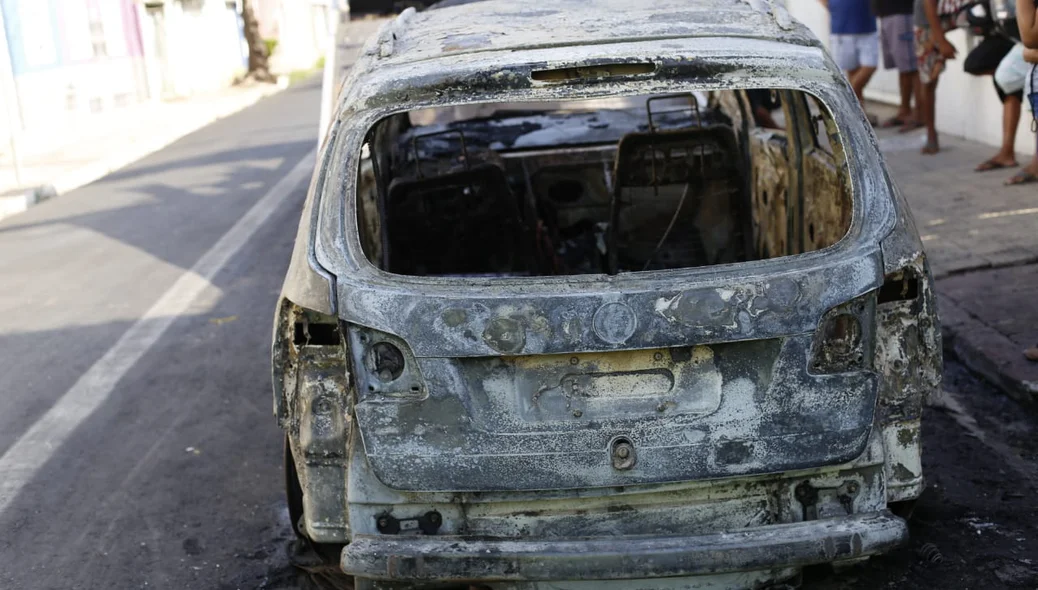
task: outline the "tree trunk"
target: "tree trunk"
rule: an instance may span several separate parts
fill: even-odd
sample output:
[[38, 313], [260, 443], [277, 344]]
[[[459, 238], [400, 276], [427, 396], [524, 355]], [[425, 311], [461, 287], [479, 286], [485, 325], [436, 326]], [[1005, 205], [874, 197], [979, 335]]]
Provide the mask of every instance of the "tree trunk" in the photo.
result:
[[259, 32], [259, 25], [249, 0], [242, 0], [242, 17], [244, 25], [244, 36], [249, 49], [247, 77], [256, 80], [264, 82], [274, 82], [276, 78], [269, 72], [269, 57], [266, 45]]

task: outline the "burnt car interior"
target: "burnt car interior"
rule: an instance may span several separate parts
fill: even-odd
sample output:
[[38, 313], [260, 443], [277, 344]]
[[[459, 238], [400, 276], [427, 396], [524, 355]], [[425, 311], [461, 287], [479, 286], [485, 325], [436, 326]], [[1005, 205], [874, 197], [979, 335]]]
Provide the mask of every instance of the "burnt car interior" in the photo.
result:
[[384, 271], [400, 275], [474, 277], [606, 274], [702, 267], [801, 254], [835, 245], [849, 230], [853, 202], [844, 154], [831, 115], [814, 96], [800, 91], [755, 89], [548, 103], [508, 103], [469, 105], [395, 114], [380, 121], [369, 131], [359, 172], [357, 210], [362, 246], [370, 262]]

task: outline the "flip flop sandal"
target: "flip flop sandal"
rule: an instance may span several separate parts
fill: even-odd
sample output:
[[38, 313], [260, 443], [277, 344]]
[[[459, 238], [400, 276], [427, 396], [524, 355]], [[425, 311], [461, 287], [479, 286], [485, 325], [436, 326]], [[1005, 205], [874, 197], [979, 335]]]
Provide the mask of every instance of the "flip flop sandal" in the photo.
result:
[[1038, 182], [1038, 175], [1027, 172], [1019, 172], [1005, 182], [1005, 186], [1012, 186], [1028, 184]]
[[916, 121], [906, 122], [898, 131], [900, 133], [907, 133], [924, 127], [925, 126], [922, 122]]
[[908, 121], [907, 121], [895, 116], [883, 122], [880, 126], [880, 128], [904, 127], [908, 125]]
[[992, 159], [984, 162], [977, 166], [973, 171], [979, 173], [1008, 168], [1018, 167], [1018, 163], [1014, 161], [1012, 164], [1003, 164]]

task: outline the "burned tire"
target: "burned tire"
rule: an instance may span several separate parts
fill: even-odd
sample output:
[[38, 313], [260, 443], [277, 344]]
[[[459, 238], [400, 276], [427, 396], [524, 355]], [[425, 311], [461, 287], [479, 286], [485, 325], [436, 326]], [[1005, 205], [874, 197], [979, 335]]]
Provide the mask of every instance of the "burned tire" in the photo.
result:
[[299, 524], [303, 516], [303, 494], [289, 440], [286, 435], [284, 442], [283, 458], [285, 489], [285, 494], [289, 517], [292, 529], [297, 538], [305, 537], [299, 529]]
[[906, 521], [910, 521], [918, 502], [917, 498], [916, 499], [908, 500], [888, 503], [888, 508], [892, 514]]

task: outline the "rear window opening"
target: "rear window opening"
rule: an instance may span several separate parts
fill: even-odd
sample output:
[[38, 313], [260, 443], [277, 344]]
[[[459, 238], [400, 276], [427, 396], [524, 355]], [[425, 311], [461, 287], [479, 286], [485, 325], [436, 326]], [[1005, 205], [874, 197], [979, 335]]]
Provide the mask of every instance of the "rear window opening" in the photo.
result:
[[726, 90], [709, 93], [545, 103], [490, 103], [401, 113], [381, 120], [368, 132], [360, 167], [357, 208], [361, 242], [368, 260], [386, 272], [415, 276], [493, 277], [606, 274], [702, 267], [795, 255], [835, 245], [849, 230], [852, 206], [844, 155], [829, 112], [814, 96], [794, 90]]

